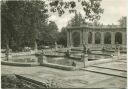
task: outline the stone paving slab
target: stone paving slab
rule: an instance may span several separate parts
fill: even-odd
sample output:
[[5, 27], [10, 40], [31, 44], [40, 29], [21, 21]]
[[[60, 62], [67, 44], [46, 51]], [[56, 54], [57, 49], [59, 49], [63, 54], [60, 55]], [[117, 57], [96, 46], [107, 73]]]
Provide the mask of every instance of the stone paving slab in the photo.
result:
[[[89, 74], [89, 71], [87, 75], [79, 76], [70, 76], [63, 79], [67, 80], [70, 85], [74, 85], [73, 86], [78, 88], [79, 87], [85, 88], [84, 87], [84, 86], [89, 84], [94, 83], [105, 80], [112, 77], [112, 76], [105, 75], [96, 73], [92, 73], [90, 72]], [[75, 86], [78, 84], [79, 84], [79, 86]], [[85, 72], [87, 72], [86, 70]]]
[[58, 76], [58, 74], [55, 75], [53, 72], [53, 74], [49, 73], [45, 74], [44, 73], [32, 74], [22, 74], [22, 76], [32, 79], [39, 81], [43, 81], [42, 82], [52, 79], [58, 80], [56, 81], [61, 82], [63, 81], [64, 87], [65, 88], [80, 88], [78, 87], [83, 88], [84, 88], [84, 86], [89, 84], [98, 82], [103, 81], [112, 77], [112, 76], [105, 75], [93, 73], [91, 72], [85, 72], [84, 75], [78, 75], [80, 74], [76, 75], [76, 73], [73, 77], [73, 75], [69, 75], [64, 77]]
[[98, 82], [90, 84], [86, 86], [83, 87], [90, 88], [98, 88], [111, 89], [128, 89], [126, 88], [127, 86], [127, 79], [126, 78], [112, 77], [111, 78]]
[[[78, 87], [76, 88], [82, 87], [80, 88], [84, 88], [83, 86], [93, 83], [99, 82], [107, 79], [112, 77], [112, 76], [100, 74], [86, 71], [68, 71], [60, 70], [52, 68], [42, 67], [21, 67], [7, 66], [3, 66], [2, 64], [2, 71], [3, 73], [8, 72], [5, 74], [18, 74], [23, 75], [30, 78], [40, 80], [54, 79], [61, 81], [63, 81], [66, 86], [67, 84], [67, 87], [72, 88], [72, 87], [74, 88]], [[65, 86], [64, 87], [65, 89]]]

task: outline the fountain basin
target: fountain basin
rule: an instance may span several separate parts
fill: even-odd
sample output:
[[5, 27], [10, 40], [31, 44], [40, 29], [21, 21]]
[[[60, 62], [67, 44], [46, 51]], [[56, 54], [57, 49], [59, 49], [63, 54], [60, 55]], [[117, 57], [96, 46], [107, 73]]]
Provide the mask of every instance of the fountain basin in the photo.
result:
[[63, 70], [72, 71], [76, 69], [75, 67], [71, 66], [62, 65], [50, 63], [42, 63], [41, 66], [44, 66], [53, 68], [62, 69]]
[[26, 67], [39, 66], [39, 64], [37, 63], [23, 63], [15, 62], [3, 61], [2, 59], [1, 64], [4, 65], [17, 66]]

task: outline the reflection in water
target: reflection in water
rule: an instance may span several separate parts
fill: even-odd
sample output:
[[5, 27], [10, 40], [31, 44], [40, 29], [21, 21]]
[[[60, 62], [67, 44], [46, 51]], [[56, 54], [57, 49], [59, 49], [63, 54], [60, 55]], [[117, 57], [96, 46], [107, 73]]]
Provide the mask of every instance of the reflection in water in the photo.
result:
[[[73, 59], [69, 59], [64, 57], [53, 57], [55, 58], [51, 57], [47, 57], [47, 62], [49, 63], [53, 63], [63, 65], [71, 66], [74, 60]], [[78, 62], [78, 61], [77, 60], [77, 62]]]

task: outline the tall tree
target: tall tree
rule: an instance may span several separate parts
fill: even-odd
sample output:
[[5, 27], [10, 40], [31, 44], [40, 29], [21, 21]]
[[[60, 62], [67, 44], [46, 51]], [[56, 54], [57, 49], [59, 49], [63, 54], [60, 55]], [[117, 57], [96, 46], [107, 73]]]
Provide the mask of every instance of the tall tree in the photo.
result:
[[49, 30], [49, 34], [51, 38], [51, 41], [52, 39], [54, 43], [55, 42], [57, 41], [58, 29], [58, 28], [55, 22], [51, 21], [50, 21], [49, 25], [49, 29], [47, 30]]
[[80, 13], [75, 13], [75, 15], [71, 20], [71, 22], [70, 20], [68, 25], [71, 26], [79, 26], [83, 24], [84, 24], [85, 20]]
[[58, 44], [62, 45], [66, 47], [67, 45], [67, 32], [65, 27], [64, 26], [61, 30], [61, 32], [59, 32], [58, 41], [57, 40]]
[[121, 18], [120, 17], [119, 24], [122, 28], [123, 27], [127, 27], [127, 17], [126, 16]]
[[[49, 37], [48, 33], [46, 32], [51, 32], [46, 29], [47, 27], [48, 26], [52, 26], [47, 24], [48, 13], [47, 12], [49, 8], [48, 6], [49, 4], [50, 6], [50, 12], [57, 12], [59, 16], [63, 15], [68, 9], [69, 13], [71, 13], [76, 12], [76, 8], [75, 8], [77, 5], [76, 1], [63, 1], [59, 0], [47, 1], [31, 1], [27, 0], [29, 1], [6, 1], [2, 2], [1, 7], [1, 18], [2, 24], [1, 22], [2, 30], [2, 49], [6, 45], [12, 48], [13, 49], [21, 47], [28, 46], [34, 47], [34, 45], [37, 45], [37, 40], [39, 40], [39, 35], [42, 34], [46, 34], [45, 36]], [[93, 20], [95, 19], [99, 19], [101, 13], [103, 13], [103, 9], [100, 6], [100, 1], [102, 0], [78, 0], [78, 3], [80, 3], [85, 13], [85, 19]], [[53, 38], [54, 40], [54, 36], [50, 36]], [[48, 2], [48, 5], [46, 3], [44, 2]], [[44, 25], [47, 25], [45, 29], [45, 27]]]
[[58, 28], [55, 22], [51, 21], [50, 20], [49, 24], [46, 25], [48, 26], [44, 26], [40, 31], [39, 38], [40, 42], [38, 43], [41, 45], [48, 45], [48, 43], [53, 45], [57, 40], [58, 36]]
[[[38, 38], [39, 29], [41, 29], [41, 25], [45, 23], [46, 23], [48, 15], [44, 13], [46, 12], [45, 6], [45, 3], [42, 1], [35, 1], [37, 2], [31, 1], [5, 1], [7, 2], [3, 2], [1, 8], [2, 6], [1, 18], [2, 16], [2, 40], [3, 42], [1, 43], [10, 44], [8, 43], [12, 44], [12, 42], [15, 43], [18, 48], [20, 47], [18, 46], [34, 46], [35, 43], [36, 45], [36, 41]], [[6, 37], [6, 42], [4, 42], [4, 41]]]

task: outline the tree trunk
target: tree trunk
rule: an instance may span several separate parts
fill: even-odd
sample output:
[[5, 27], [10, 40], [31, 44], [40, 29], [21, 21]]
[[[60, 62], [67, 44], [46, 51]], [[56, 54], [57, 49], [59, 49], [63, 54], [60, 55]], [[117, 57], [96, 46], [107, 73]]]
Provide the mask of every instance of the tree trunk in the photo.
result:
[[34, 47], [35, 51], [36, 53], [37, 51], [37, 46], [38, 48], [37, 43], [35, 40], [35, 49]]
[[6, 59], [8, 62], [9, 58], [9, 44], [6, 44], [6, 51], [5, 56], [6, 54]]

